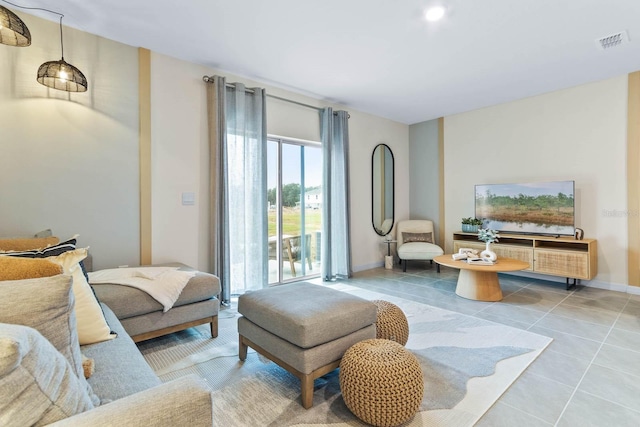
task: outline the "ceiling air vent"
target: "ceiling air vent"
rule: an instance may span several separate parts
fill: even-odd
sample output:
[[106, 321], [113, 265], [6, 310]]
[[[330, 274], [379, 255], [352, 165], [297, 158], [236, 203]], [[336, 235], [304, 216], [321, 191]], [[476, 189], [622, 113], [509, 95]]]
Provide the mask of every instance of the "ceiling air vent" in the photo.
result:
[[622, 31], [620, 32], [603, 37], [596, 40], [597, 44], [600, 49], [605, 50], [616, 47], [621, 46], [629, 41], [628, 36], [626, 31]]

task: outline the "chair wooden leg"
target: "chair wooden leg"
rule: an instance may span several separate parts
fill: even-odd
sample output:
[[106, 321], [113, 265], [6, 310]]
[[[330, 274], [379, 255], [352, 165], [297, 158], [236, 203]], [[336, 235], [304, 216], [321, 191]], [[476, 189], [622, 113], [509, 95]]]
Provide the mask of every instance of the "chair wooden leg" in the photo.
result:
[[406, 271], [408, 260], [404, 260], [403, 267], [403, 272], [407, 272]]
[[291, 246], [291, 239], [287, 237], [285, 247], [290, 265], [292, 277], [296, 277], [295, 263], [294, 262], [295, 260], [293, 256], [293, 249]]

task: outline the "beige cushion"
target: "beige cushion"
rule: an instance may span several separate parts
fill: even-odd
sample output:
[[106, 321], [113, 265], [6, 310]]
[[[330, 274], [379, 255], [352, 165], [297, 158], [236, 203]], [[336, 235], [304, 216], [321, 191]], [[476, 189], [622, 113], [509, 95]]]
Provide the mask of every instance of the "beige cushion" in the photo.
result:
[[63, 270], [61, 266], [44, 259], [40, 259], [22, 258], [6, 256], [0, 256], [0, 280], [19, 280], [31, 278], [48, 277], [62, 274]]
[[53, 277], [12, 281], [0, 281], [0, 322], [28, 326], [38, 330], [67, 360], [76, 374], [92, 397], [94, 404], [100, 403], [84, 378], [81, 356], [76, 327], [75, 313], [73, 309], [74, 301], [71, 276], [60, 275]]
[[405, 260], [431, 260], [435, 257], [444, 254], [443, 250], [438, 246], [430, 243], [416, 242], [411, 242], [404, 244], [397, 249], [398, 257]]
[[93, 408], [94, 406], [84, 384], [79, 379], [68, 362], [53, 346], [50, 342], [34, 329], [24, 326], [0, 323], [0, 426], [42, 426]]
[[48, 260], [62, 266], [65, 274], [70, 274], [73, 278], [73, 291], [75, 298], [75, 307], [78, 336], [80, 345], [90, 344], [115, 338], [115, 334], [111, 334], [111, 330], [105, 319], [100, 306], [80, 267], [79, 263], [87, 256], [87, 248], [81, 248], [66, 252], [60, 255], [46, 258]]
[[0, 251], [20, 251], [38, 249], [45, 248], [45, 247], [59, 243], [59, 238], [55, 237], [44, 237], [42, 238], [22, 238], [0, 239]]

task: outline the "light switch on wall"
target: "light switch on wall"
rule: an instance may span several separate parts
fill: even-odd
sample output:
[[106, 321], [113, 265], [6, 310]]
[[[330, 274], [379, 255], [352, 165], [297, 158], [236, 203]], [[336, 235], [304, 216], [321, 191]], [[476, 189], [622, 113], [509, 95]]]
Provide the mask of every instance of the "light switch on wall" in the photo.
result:
[[182, 195], [182, 205], [186, 206], [189, 205], [195, 205], [195, 193], [193, 192], [183, 192]]

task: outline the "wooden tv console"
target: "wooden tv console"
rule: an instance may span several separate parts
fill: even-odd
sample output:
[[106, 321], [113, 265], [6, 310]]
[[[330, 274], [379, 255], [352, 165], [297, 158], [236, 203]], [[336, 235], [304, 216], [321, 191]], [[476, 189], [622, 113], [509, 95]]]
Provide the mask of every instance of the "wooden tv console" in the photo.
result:
[[[572, 237], [563, 237], [509, 234], [501, 234], [498, 242], [491, 245], [492, 250], [497, 254], [498, 259], [502, 256], [528, 262], [530, 267], [526, 271], [556, 276], [565, 277], [568, 290], [572, 278], [574, 286], [580, 279], [591, 280], [597, 275], [597, 241], [593, 239], [576, 240]], [[460, 248], [472, 248], [480, 252], [486, 248], [485, 243], [478, 241], [477, 233], [454, 232], [453, 237], [453, 249], [456, 254]]]

